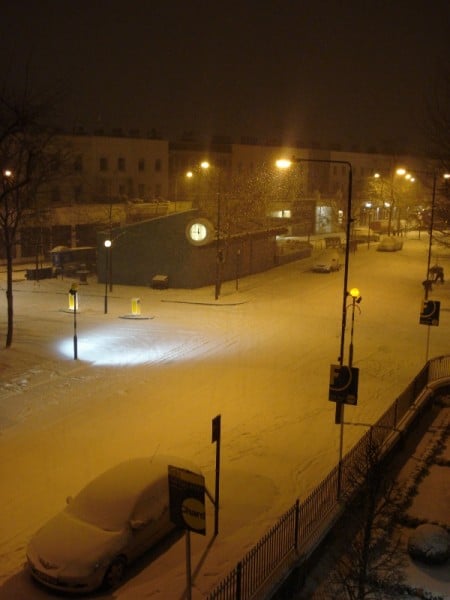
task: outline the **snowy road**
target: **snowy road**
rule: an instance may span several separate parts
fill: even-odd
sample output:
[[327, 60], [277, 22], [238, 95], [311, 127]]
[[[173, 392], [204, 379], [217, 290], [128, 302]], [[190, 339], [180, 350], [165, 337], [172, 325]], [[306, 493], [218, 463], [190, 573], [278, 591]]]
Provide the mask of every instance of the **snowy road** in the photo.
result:
[[[13, 349], [1, 351], [0, 414], [2, 466], [0, 492], [2, 510], [0, 542], [0, 600], [46, 598], [48, 593], [36, 587], [22, 570], [26, 541], [38, 526], [64, 506], [65, 498], [107, 467], [128, 457], [160, 453], [186, 455], [205, 470], [209, 487], [213, 489], [214, 447], [211, 443], [211, 418], [222, 414], [222, 481], [220, 534], [211, 546], [213, 524], [210, 514], [207, 536], [193, 538], [194, 597], [200, 597], [224, 576], [297, 497], [304, 498], [338, 461], [339, 429], [334, 423], [334, 405], [327, 400], [329, 365], [337, 361], [341, 333], [342, 273], [315, 274], [308, 270], [308, 261], [301, 261], [240, 281], [237, 293], [233, 281], [225, 284], [220, 302], [215, 304], [212, 289], [183, 291], [117, 287], [110, 293], [108, 315], [103, 314], [103, 287], [92, 282], [80, 288], [80, 311], [77, 324], [79, 361], [73, 361], [73, 316], [65, 312], [69, 282], [53, 280], [39, 283], [19, 281], [15, 284], [16, 331]], [[428, 242], [409, 239], [400, 253], [382, 253], [362, 246], [350, 259], [349, 287], [357, 286], [362, 293], [361, 313], [355, 313], [355, 365], [360, 368], [359, 406], [346, 408], [345, 446], [350, 447], [372, 421], [376, 420], [426, 362], [427, 328], [418, 324]], [[123, 599], [142, 598], [181, 599], [185, 583], [184, 544], [180, 539], [159, 557], [145, 557], [133, 570], [133, 576], [111, 597]], [[441, 324], [430, 333], [429, 356], [449, 353], [450, 285], [446, 283], [433, 293], [442, 303]], [[138, 320], [118, 318], [129, 314], [131, 297], [140, 296], [143, 315], [151, 318]]]

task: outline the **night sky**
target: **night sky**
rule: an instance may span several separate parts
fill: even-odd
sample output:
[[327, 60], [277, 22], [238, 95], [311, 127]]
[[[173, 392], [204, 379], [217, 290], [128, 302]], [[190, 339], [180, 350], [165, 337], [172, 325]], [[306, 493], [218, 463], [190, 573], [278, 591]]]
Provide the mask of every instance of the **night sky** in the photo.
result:
[[25, 67], [28, 62], [33, 85], [48, 90], [65, 90], [61, 122], [68, 131], [78, 125], [90, 130], [105, 128], [140, 129], [143, 134], [155, 128], [164, 138], [179, 139], [184, 132], [194, 132], [197, 136], [226, 135], [238, 142], [241, 136], [257, 137], [260, 142], [274, 138], [284, 143], [357, 145], [363, 150], [375, 145], [380, 151], [387, 142], [416, 150], [424, 135], [424, 101], [438, 74], [449, 67], [450, 47], [450, 0], [295, 0], [206, 0], [80, 0], [71, 3], [66, 0], [1, 0], [0, 41], [4, 82], [11, 86], [25, 79]]

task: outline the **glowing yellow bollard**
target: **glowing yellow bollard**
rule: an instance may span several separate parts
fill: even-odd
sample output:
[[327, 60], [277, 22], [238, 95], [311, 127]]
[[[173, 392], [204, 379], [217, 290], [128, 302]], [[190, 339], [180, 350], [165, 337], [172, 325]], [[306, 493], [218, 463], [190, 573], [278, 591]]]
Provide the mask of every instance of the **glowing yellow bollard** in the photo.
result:
[[[77, 312], [78, 310], [78, 293], [74, 293], [70, 290], [68, 296], [69, 305], [69, 309], [70, 311], [74, 311], [76, 306], [76, 308]], [[77, 291], [77, 284], [73, 282], [71, 289], [72, 290]]]
[[135, 315], [140, 315], [141, 313], [141, 303], [140, 298], [132, 298], [131, 304], [132, 310], [132, 314]]

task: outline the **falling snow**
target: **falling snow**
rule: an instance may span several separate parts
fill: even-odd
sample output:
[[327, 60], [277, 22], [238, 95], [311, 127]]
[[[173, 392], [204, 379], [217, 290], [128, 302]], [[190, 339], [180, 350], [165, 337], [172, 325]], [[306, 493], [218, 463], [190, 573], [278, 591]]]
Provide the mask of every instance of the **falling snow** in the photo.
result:
[[[67, 310], [70, 280], [25, 281], [21, 272], [14, 273], [15, 335], [12, 349], [1, 350], [0, 413], [2, 468], [0, 499], [2, 510], [0, 545], [0, 600], [22, 600], [48, 598], [47, 592], [34, 585], [23, 568], [26, 544], [35, 530], [64, 506], [66, 497], [74, 494], [98, 473], [128, 458], [160, 453], [183, 456], [202, 466], [210, 491], [214, 490], [215, 445], [211, 443], [211, 419], [222, 414], [222, 454], [220, 532], [213, 542], [213, 510], [209, 504], [207, 536], [192, 536], [193, 598], [201, 598], [219, 582], [295, 500], [305, 498], [338, 461], [339, 432], [334, 422], [334, 405], [328, 401], [329, 368], [339, 354], [342, 314], [342, 271], [329, 274], [311, 272], [314, 256], [239, 281], [225, 282], [220, 299], [215, 302], [213, 287], [196, 290], [156, 290], [115, 285], [109, 293], [108, 314], [103, 314], [105, 288], [90, 278], [88, 285], [80, 285], [77, 324], [78, 360], [74, 360], [74, 315]], [[427, 358], [450, 353], [450, 282], [435, 286], [431, 298], [442, 300], [440, 327], [427, 328], [418, 324], [427, 261], [428, 239], [415, 233], [405, 240], [402, 252], [376, 253], [376, 244], [362, 245], [350, 258], [349, 287], [359, 287], [363, 300], [355, 315], [354, 365], [360, 368], [359, 406], [346, 408], [344, 444], [348, 450], [391, 403], [423, 366]], [[186, 583], [184, 542], [182, 538], [160, 552], [144, 558], [131, 571], [131, 576], [115, 594], [102, 596], [124, 600], [149, 597], [153, 599], [181, 598]], [[142, 319], [121, 318], [131, 313], [131, 299], [140, 296]], [[450, 274], [450, 255], [433, 245], [433, 254]], [[345, 347], [347, 356], [350, 331], [346, 331]]]

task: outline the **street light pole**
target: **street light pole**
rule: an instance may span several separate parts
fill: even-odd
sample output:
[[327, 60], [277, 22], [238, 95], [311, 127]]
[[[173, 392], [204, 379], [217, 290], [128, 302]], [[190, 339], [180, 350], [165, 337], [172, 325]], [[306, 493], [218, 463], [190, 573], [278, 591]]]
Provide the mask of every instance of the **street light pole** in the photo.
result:
[[[429, 235], [428, 251], [427, 260], [427, 267], [425, 281], [428, 281], [430, 269], [431, 262], [432, 244], [432, 239], [434, 223], [435, 202], [437, 179], [437, 172], [435, 169], [433, 173], [432, 193], [431, 212], [430, 216]], [[425, 284], [425, 301], [428, 300], [429, 286]]]
[[[346, 306], [348, 291], [347, 292], [349, 268], [350, 237], [352, 218], [352, 193], [353, 177], [352, 166], [349, 161], [319, 159], [297, 158], [293, 158], [291, 162], [300, 163], [315, 163], [340, 164], [346, 166], [348, 170], [347, 216], [346, 217], [346, 236], [343, 283], [342, 314], [339, 360], [339, 365], [343, 367], [344, 355], [346, 320]], [[342, 423], [344, 416], [344, 405], [340, 402], [336, 402], [336, 407], [335, 424]], [[279, 161], [279, 166], [283, 165]]]
[[215, 292], [215, 300], [218, 300], [220, 296], [221, 282], [222, 255], [220, 246], [221, 242], [220, 238], [221, 216], [221, 203], [220, 188], [217, 194], [217, 222], [216, 245], [216, 269]]
[[104, 314], [107, 314], [108, 310], [108, 285], [110, 258], [110, 254], [112, 242], [108, 239], [104, 240], [105, 254], [105, 283], [104, 306]]

